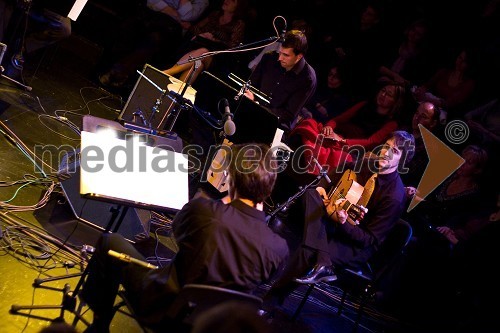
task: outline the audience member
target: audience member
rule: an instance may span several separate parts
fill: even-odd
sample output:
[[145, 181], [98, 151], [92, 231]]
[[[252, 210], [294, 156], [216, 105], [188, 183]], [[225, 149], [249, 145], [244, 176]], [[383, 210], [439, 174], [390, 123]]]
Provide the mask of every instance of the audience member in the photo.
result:
[[408, 171], [404, 173], [401, 173], [401, 177], [405, 186], [410, 186], [417, 187], [421, 179], [429, 161], [428, 155], [419, 125], [420, 125], [435, 135], [437, 134], [440, 123], [439, 124], [440, 111], [431, 102], [425, 102], [418, 105], [417, 109], [413, 115], [411, 127], [411, 132], [415, 139], [415, 153], [413, 158], [407, 165]]
[[470, 111], [465, 114], [465, 119], [470, 130], [475, 144], [492, 148], [500, 144], [500, 98], [494, 98], [488, 102]]
[[474, 212], [472, 217], [468, 218], [461, 217], [461, 221], [453, 221], [452, 224], [436, 227], [436, 230], [446, 238], [452, 247], [454, 247], [469, 240], [491, 223], [496, 222], [500, 220], [500, 195], [497, 195], [496, 210], [490, 213], [478, 212]]
[[114, 44], [110, 47], [105, 48], [100, 64], [103, 74], [99, 76], [99, 81], [102, 85], [115, 88], [121, 88], [134, 77], [133, 74], [147, 63], [157, 67], [164, 66], [165, 60], [168, 54], [172, 54], [180, 45], [182, 40], [182, 30], [189, 27], [190, 23], [198, 20], [209, 5], [209, 0], [193, 0], [187, 4], [183, 1], [184, 6], [190, 7], [189, 13], [184, 16], [185, 21], [179, 21], [181, 14], [164, 1], [148, 0], [147, 7], [142, 7], [131, 17], [125, 20], [117, 30]]
[[[357, 182], [364, 186], [370, 178], [375, 177], [375, 185], [367, 206], [368, 210], [360, 224], [356, 225], [348, 222], [348, 213], [343, 209], [345, 199], [330, 200], [325, 189], [319, 186], [316, 190], [307, 190], [301, 200], [304, 220], [304, 229], [303, 242], [287, 266], [286, 273], [276, 283], [270, 291], [270, 296], [282, 297], [293, 287], [290, 278], [301, 276], [294, 281], [307, 284], [323, 281], [332, 281], [336, 279], [335, 270], [344, 268], [359, 269], [366, 268], [367, 262], [371, 257], [400, 217], [406, 202], [404, 187], [397, 170], [407, 161], [412, 159], [414, 140], [411, 134], [403, 131], [395, 131], [382, 148], [374, 165], [366, 165], [357, 173]], [[302, 276], [309, 267], [313, 267], [306, 275]], [[379, 168], [375, 171], [371, 169], [375, 167]]]
[[354, 22], [354, 26], [340, 27], [331, 36], [325, 46], [325, 51], [328, 56], [326, 59], [340, 59], [349, 62], [351, 70], [350, 73], [352, 82], [356, 82], [359, 94], [359, 98], [363, 99], [372, 94], [378, 75], [378, 71], [382, 63], [389, 41], [393, 38], [383, 29], [384, 5], [379, 1], [370, 1], [363, 7], [359, 13], [359, 19]]
[[[425, 233], [437, 226], [441, 226], [458, 217], [464, 216], [470, 212], [470, 207], [479, 207], [481, 202], [480, 181], [481, 175], [487, 164], [488, 158], [487, 152], [479, 146], [469, 145], [462, 151], [461, 155], [465, 161], [461, 166], [430, 195], [409, 213], [407, 218], [414, 228], [415, 234], [417, 237], [421, 234]], [[411, 193], [419, 194], [414, 188]]]
[[198, 57], [208, 52], [225, 49], [236, 46], [244, 40], [245, 23], [242, 19], [247, 9], [247, 0], [224, 0], [221, 9], [212, 12], [205, 18], [190, 28], [189, 33], [193, 36], [185, 45], [180, 48], [182, 56], [175, 65], [163, 71], [163, 72], [172, 76], [178, 76], [183, 82], [193, 70], [191, 82], [195, 80], [199, 73], [209, 68], [213, 60], [213, 57], [206, 57], [194, 62], [189, 62], [188, 59]]
[[[279, 117], [280, 125], [285, 131], [289, 131], [295, 124], [296, 118], [302, 108], [315, 91], [317, 83], [315, 70], [306, 62], [305, 56], [308, 47], [306, 35], [302, 32], [297, 30], [290, 30], [285, 35], [285, 39], [279, 47], [279, 53], [271, 52], [264, 55], [252, 73], [250, 77], [251, 84], [264, 93], [271, 97], [269, 108], [272, 113]], [[246, 90], [245, 96], [251, 100], [255, 100], [255, 96], [250, 90]]]
[[447, 112], [448, 119], [452, 119], [461, 118], [468, 105], [473, 95], [477, 81], [474, 76], [474, 67], [477, 61], [475, 52], [470, 49], [463, 49], [456, 59], [453, 68], [443, 68], [439, 70], [425, 83], [413, 91], [415, 99], [419, 102], [430, 102], [445, 112]]
[[208, 5], [208, 0], [147, 0], [147, 7], [154, 11], [163, 13], [168, 15], [173, 18], [177, 21], [185, 28], [189, 26], [191, 21], [197, 20]]
[[326, 81], [326, 87], [323, 83], [313, 96], [306, 104], [300, 114], [302, 118], [307, 119], [312, 118], [319, 122], [324, 123], [347, 110], [351, 106], [353, 105], [353, 97], [350, 90], [350, 85], [347, 81], [347, 68], [343, 65], [332, 64], [329, 69]]
[[176, 215], [172, 224], [175, 237], [179, 249], [172, 265], [155, 270], [151, 270], [132, 263], [125, 263], [107, 255], [109, 248], [141, 260], [146, 260], [137, 250], [119, 234], [103, 234], [96, 245], [96, 252], [92, 258], [94, 265], [84, 285], [81, 295], [94, 312], [94, 320], [87, 332], [108, 332], [113, 313], [112, 308], [120, 283], [124, 287], [136, 314], [143, 323], [156, 324], [165, 319], [165, 310], [183, 285], [190, 283], [204, 283], [243, 291], [250, 292], [263, 282], [271, 278], [289, 254], [286, 242], [267, 227], [263, 210], [263, 201], [270, 195], [276, 179], [276, 167], [268, 147], [264, 145], [232, 145], [229, 163], [229, 203], [201, 198], [192, 199]]
[[428, 27], [425, 21], [421, 20], [417, 20], [411, 24], [409, 28], [405, 32], [403, 41], [398, 46], [397, 50], [393, 53], [386, 64], [380, 67], [380, 71], [381, 77], [378, 81], [393, 81], [401, 84], [410, 85], [417, 85], [423, 83], [426, 63], [426, 54]]
[[405, 87], [393, 82], [382, 87], [378, 92], [374, 101], [366, 102], [359, 102], [338, 116], [331, 119], [325, 124], [319, 123], [312, 119], [306, 119], [300, 122], [291, 134], [301, 136], [303, 144], [312, 147], [312, 151], [306, 150], [304, 156], [307, 160], [311, 158], [310, 154], [314, 153], [319, 163], [333, 169], [345, 160], [349, 161], [350, 157], [347, 150], [344, 146], [352, 147], [359, 146], [369, 150], [382, 143], [389, 137], [391, 133], [399, 127], [398, 118], [406, 103], [407, 98]]
[[[492, 286], [481, 267], [475, 263], [485, 256], [498, 260], [498, 252], [492, 255], [482, 252], [487, 248], [491, 248], [493, 244], [488, 244], [493, 238], [485, 237], [485, 233], [494, 233], [498, 238], [498, 228], [494, 226], [498, 218], [497, 214], [498, 208], [492, 211], [491, 198], [481, 195], [480, 201], [471, 197], [467, 200], [465, 194], [461, 204], [475, 209], [461, 209], [455, 214], [451, 214], [442, 218], [436, 215], [431, 221], [432, 225], [424, 229], [412, 223], [415, 232], [412, 242], [408, 245], [407, 261], [402, 276], [402, 303], [411, 298], [411, 304], [406, 304], [412, 315], [418, 317], [425, 316], [423, 323], [430, 324], [434, 328], [442, 326], [453, 331], [462, 331], [459, 327], [464, 324], [464, 320], [475, 316], [475, 308], [485, 309], [486, 305], [481, 301], [474, 300], [466, 305], [467, 309], [459, 309], [465, 305], [463, 301], [468, 298], [478, 296]], [[447, 208], [454, 208], [448, 203], [440, 203]], [[470, 154], [464, 151], [464, 157]], [[429, 297], [434, 301], [429, 303]], [[470, 168], [466, 166], [464, 170]]]

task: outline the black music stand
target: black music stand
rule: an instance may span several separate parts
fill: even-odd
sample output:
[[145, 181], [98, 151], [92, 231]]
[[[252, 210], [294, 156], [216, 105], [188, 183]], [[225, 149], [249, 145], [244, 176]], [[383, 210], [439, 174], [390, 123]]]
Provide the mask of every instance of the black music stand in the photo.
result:
[[[117, 232], [127, 213], [128, 208], [132, 206], [145, 209], [169, 212], [174, 212], [180, 209], [189, 199], [188, 174], [188, 162], [187, 157], [181, 153], [182, 147], [182, 141], [176, 146], [172, 147], [172, 141], [162, 137], [129, 131], [116, 122], [91, 116], [85, 116], [83, 120], [83, 126], [81, 148], [81, 174], [80, 194], [87, 198], [111, 202], [117, 206], [110, 209], [111, 215], [103, 233]], [[75, 314], [73, 326], [80, 320], [89, 325], [76, 308], [78, 294], [88, 274], [93, 268], [93, 262], [92, 257], [83, 272], [57, 277], [35, 280], [32, 286], [63, 292], [62, 304], [52, 305], [11, 305], [10, 314], [21, 315], [38, 319], [54, 321], [64, 321], [65, 310]], [[128, 149], [132, 143], [137, 142], [140, 153], [137, 158], [157, 157], [160, 155], [172, 158], [178, 171], [170, 169], [154, 179], [150, 178], [146, 184], [151, 170], [146, 170], [139, 168], [139, 175], [132, 170], [131, 175], [110, 174], [106, 172], [112, 162], [110, 157], [107, 167], [105, 162], [100, 164], [104, 166], [98, 171], [92, 168], [91, 162], [96, 162], [92, 153], [100, 149], [104, 156], [111, 156], [111, 152], [120, 147]], [[76, 287], [72, 290], [68, 283], [61, 289], [43, 285], [43, 283], [80, 276]], [[31, 314], [31, 310], [61, 309], [60, 315], [56, 318], [49, 318]], [[126, 186], [133, 188], [127, 192]], [[29, 309], [28, 313], [22, 312]]]
[[137, 131], [165, 136], [175, 136], [175, 133], [171, 132], [173, 127], [172, 120], [174, 110], [177, 106], [186, 109], [190, 108], [197, 92], [190, 87], [183, 95], [186, 96], [187, 101], [183, 99], [181, 107], [175, 104], [180, 101], [179, 95], [187, 85], [183, 82], [165, 73], [149, 64], [145, 64], [142, 72], [137, 71], [140, 75], [118, 119], [126, 128]]
[[[77, 297], [80, 290], [86, 277], [90, 271], [93, 262], [91, 259], [83, 272], [65, 275], [66, 276], [51, 277], [43, 279], [38, 278], [34, 280], [33, 287], [62, 292], [62, 300], [60, 304], [52, 305], [17, 305], [15, 304], [11, 306], [10, 313], [27, 317], [55, 322], [64, 322], [65, 311], [72, 313], [75, 317], [73, 321], [74, 326], [79, 320], [83, 322], [88, 326], [90, 324], [82, 315], [76, 307], [77, 303]], [[103, 233], [111, 232], [112, 227], [115, 233], [120, 226], [128, 210], [128, 206], [117, 205], [117, 208], [111, 208], [111, 217]], [[69, 283], [66, 283], [63, 288], [57, 288], [50, 286], [45, 286], [44, 283], [56, 281], [63, 279], [73, 278], [74, 277], [80, 277], [74, 290], [72, 291]], [[60, 309], [60, 313], [58, 317], [54, 318], [45, 317], [30, 313], [33, 310], [52, 310], [54, 309]], [[29, 309], [28, 313], [22, 312]]]

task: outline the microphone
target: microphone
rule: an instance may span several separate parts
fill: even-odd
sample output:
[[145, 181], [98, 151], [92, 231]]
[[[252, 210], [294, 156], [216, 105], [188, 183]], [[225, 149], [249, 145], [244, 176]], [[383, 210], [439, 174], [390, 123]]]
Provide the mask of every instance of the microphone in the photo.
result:
[[111, 250], [108, 250], [108, 255], [109, 255], [122, 261], [130, 263], [133, 263], [146, 268], [153, 269], [158, 269], [158, 266], [153, 265], [148, 262], [144, 261], [134, 258], [129, 255]]
[[236, 126], [232, 119], [233, 116], [230, 111], [229, 104], [228, 100], [225, 98], [221, 101], [223, 101], [224, 107], [224, 112], [223, 119], [225, 119], [225, 121], [223, 127], [224, 134], [228, 136], [232, 136], [235, 132], [236, 130]]
[[285, 40], [286, 28], [286, 24], [280, 35], [278, 39], [279, 44], [280, 43], [283, 43]]
[[324, 177], [327, 182], [327, 183], [331, 183], [331, 180], [327, 174], [326, 170], [323, 169], [321, 165], [317, 160], [317, 159], [313, 157], [313, 160], [320, 172], [320, 176], [321, 174], [323, 178]]
[[283, 17], [284, 23], [284, 25], [280, 35], [278, 39], [279, 44], [280, 43], [283, 43], [285, 40], [285, 36], [287, 28], [287, 23], [285, 19]]

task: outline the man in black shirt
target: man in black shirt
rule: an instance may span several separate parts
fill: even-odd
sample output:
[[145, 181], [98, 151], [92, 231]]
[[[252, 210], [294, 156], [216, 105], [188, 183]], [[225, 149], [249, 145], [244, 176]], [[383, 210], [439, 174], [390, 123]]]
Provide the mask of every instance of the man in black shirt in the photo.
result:
[[[386, 142], [377, 157], [363, 160], [362, 169], [356, 173], [356, 182], [368, 188], [367, 180], [374, 180], [375, 184], [367, 205], [368, 211], [358, 225], [347, 222], [347, 213], [343, 209], [344, 200], [329, 200], [324, 188], [320, 187], [306, 191], [303, 196], [299, 207], [304, 217], [304, 233], [302, 242], [292, 259], [287, 265], [286, 271], [282, 276], [273, 286], [267, 296], [271, 302], [282, 302], [284, 298], [292, 290], [296, 288], [296, 283], [310, 284], [323, 281], [327, 282], [336, 280], [335, 269], [342, 268], [359, 269], [364, 266], [383, 241], [391, 228], [395, 225], [404, 209], [406, 201], [405, 190], [399, 174], [399, 167], [410, 161], [414, 152], [414, 139], [412, 135], [404, 131], [396, 131]], [[332, 179], [337, 175], [331, 175]]]
[[[292, 129], [297, 115], [307, 101], [316, 89], [317, 83], [315, 71], [307, 62], [304, 57], [308, 47], [307, 39], [304, 33], [298, 30], [291, 30], [286, 33], [284, 40], [278, 49], [278, 53], [272, 52], [265, 54], [253, 72], [250, 78], [251, 84], [271, 98], [269, 107], [272, 113], [280, 118], [280, 124], [285, 131]], [[245, 95], [254, 101], [254, 94], [250, 91], [246, 91]]]
[[359, 225], [346, 223], [347, 214], [343, 208], [343, 202], [334, 202], [328, 198], [324, 189], [320, 188], [311, 191], [304, 197], [304, 204], [306, 216], [305, 227], [305, 234], [302, 248], [309, 252], [310, 256], [305, 256], [307, 261], [313, 261], [316, 265], [303, 277], [295, 280], [299, 283], [314, 283], [320, 281], [329, 281], [334, 279], [334, 267], [345, 267], [353, 269], [361, 269], [375, 252], [400, 217], [404, 209], [406, 202], [405, 190], [398, 171], [400, 166], [410, 161], [413, 156], [415, 143], [412, 135], [404, 131], [396, 131], [386, 142], [378, 154], [378, 158], [374, 163], [378, 170], [368, 170], [362, 169], [357, 175], [357, 181], [361, 184], [366, 184], [370, 178], [375, 180], [375, 186], [366, 207], [368, 211]]
[[84, 285], [81, 295], [94, 312], [94, 322], [85, 332], [108, 332], [113, 313], [112, 309], [119, 285], [122, 284], [135, 313], [144, 324], [157, 324], [168, 321], [166, 311], [183, 285], [190, 283], [209, 284], [247, 292], [251, 291], [263, 282], [271, 278], [288, 256], [288, 249], [286, 241], [275, 234], [267, 226], [262, 203], [270, 194], [276, 180], [276, 170], [271, 152], [266, 145], [251, 144], [246, 146], [234, 144], [231, 149], [229, 168], [229, 192], [230, 204], [201, 197], [191, 200], [177, 214], [172, 223], [175, 239], [179, 249], [172, 265], [153, 270], [131, 263], [122, 262], [107, 254], [110, 249], [144, 261], [144, 257], [119, 234], [104, 234], [99, 240], [96, 246], [96, 252], [90, 264], [94, 264]]

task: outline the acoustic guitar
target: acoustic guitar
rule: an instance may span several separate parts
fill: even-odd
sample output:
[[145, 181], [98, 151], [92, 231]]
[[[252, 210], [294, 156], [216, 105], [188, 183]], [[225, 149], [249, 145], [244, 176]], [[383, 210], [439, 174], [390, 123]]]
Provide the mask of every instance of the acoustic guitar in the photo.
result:
[[353, 171], [348, 169], [344, 173], [336, 186], [331, 189], [328, 194], [329, 199], [335, 201], [341, 199], [345, 199], [345, 200], [341, 207], [347, 214], [347, 221], [353, 225], [359, 225], [364, 216], [368, 211], [368, 209], [362, 205], [357, 204], [365, 188], [356, 181], [356, 175]]

